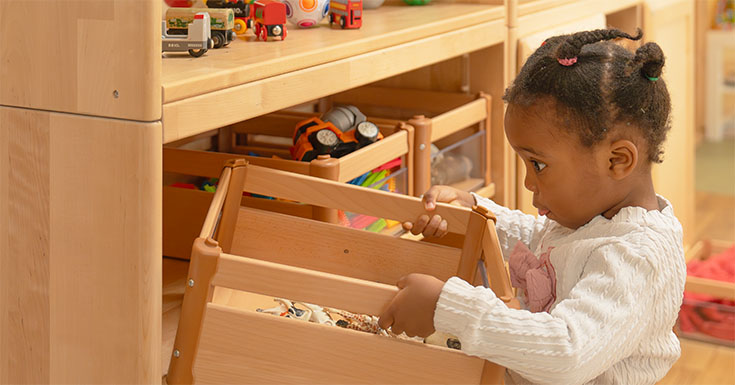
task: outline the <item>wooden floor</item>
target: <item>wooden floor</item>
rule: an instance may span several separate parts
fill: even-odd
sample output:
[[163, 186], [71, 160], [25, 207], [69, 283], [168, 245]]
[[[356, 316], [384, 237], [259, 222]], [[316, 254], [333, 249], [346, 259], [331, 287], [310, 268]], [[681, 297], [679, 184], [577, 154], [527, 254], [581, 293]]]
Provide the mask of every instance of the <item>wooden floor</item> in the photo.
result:
[[[720, 384], [735, 385], [735, 349], [687, 339], [681, 339], [682, 356], [659, 385], [701, 385]], [[167, 372], [173, 346], [183, 296], [188, 265], [188, 261], [163, 258], [163, 285], [162, 376]], [[697, 215], [698, 221], [695, 228], [695, 239], [718, 239], [735, 243], [735, 197], [697, 192]]]

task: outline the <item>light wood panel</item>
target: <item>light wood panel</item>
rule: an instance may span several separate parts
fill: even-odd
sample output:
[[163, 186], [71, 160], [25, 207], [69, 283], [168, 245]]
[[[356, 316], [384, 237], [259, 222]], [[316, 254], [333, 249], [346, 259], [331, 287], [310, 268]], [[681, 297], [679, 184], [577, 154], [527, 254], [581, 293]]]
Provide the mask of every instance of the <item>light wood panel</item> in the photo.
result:
[[487, 117], [488, 112], [487, 99], [481, 98], [462, 106], [432, 118], [432, 122], [431, 143], [439, 140], [455, 132], [460, 128], [464, 128], [484, 121]]
[[520, 5], [519, 9], [518, 32], [518, 36], [523, 37], [533, 33], [543, 31], [561, 24], [567, 23], [592, 15], [600, 13], [607, 14], [613, 13], [627, 8], [634, 7], [642, 1], [640, 0], [621, 0], [615, 1], [581, 0], [574, 1], [562, 0], [540, 0]]
[[49, 207], [50, 203], [49, 168], [50, 159], [49, 146], [50, 114], [0, 107], [0, 199], [0, 282], [0, 383], [10, 384], [50, 383], [50, 346], [52, 338], [50, 334], [50, 232]]
[[686, 0], [649, 0], [644, 3], [644, 30], [648, 32], [644, 37], [646, 41], [653, 41], [659, 44], [667, 57], [662, 77], [665, 81], [671, 97], [672, 106], [671, 119], [671, 129], [664, 144], [664, 163], [653, 166], [653, 178], [656, 191], [667, 198], [672, 204], [677, 217], [684, 227], [684, 244], [692, 243], [694, 212], [694, 163], [695, 145], [693, 84], [694, 67], [693, 25], [694, 21], [693, 2]]
[[197, 359], [194, 366], [195, 381], [199, 383], [329, 383], [337, 384], [352, 383], [479, 383], [484, 361], [452, 350], [408, 341], [399, 341], [386, 337], [334, 327], [233, 309], [213, 303], [208, 305]]
[[504, 55], [507, 44], [499, 44], [474, 52], [470, 54], [470, 93], [484, 92], [492, 95], [491, 106], [490, 131], [492, 147], [490, 154], [490, 178], [495, 184], [495, 192], [494, 201], [508, 207], [515, 207], [515, 155], [508, 143], [503, 129], [505, 108], [502, 96], [506, 87], [505, 71], [506, 67]]
[[189, 262], [170, 258], [163, 258], [162, 289], [162, 339], [161, 360], [162, 376], [166, 374], [169, 366], [179, 319], [184, 295]]
[[[166, 104], [163, 106], [164, 142], [168, 142], [280, 109], [363, 85], [416, 68], [428, 65], [501, 42], [503, 38], [504, 27], [502, 18], [473, 25], [463, 26], [453, 31], [366, 53], [267, 78]], [[231, 106], [236, 103], [232, 108], [223, 109], [222, 106]], [[314, 84], [321, 85], [315, 89]]]
[[[420, 199], [378, 190], [364, 188], [352, 185], [321, 179], [319, 184], [307, 184], [302, 181], [311, 177], [293, 174], [252, 165], [247, 165], [247, 176], [243, 187], [244, 191], [298, 201], [317, 206], [336, 208], [377, 217], [398, 220], [402, 222], [415, 220], [425, 209]], [[464, 233], [470, 213], [469, 209], [438, 202], [434, 212], [447, 220], [449, 232]]]
[[160, 79], [161, 71], [160, 2], [152, 0], [64, 1], [35, 1], [5, 0], [0, 3], [0, 105], [4, 105], [149, 121], [161, 119], [161, 98]]
[[357, 278], [394, 285], [402, 276], [414, 272], [432, 275], [445, 281], [455, 274], [460, 253], [458, 249], [397, 238], [320, 222], [251, 209], [241, 208], [235, 230], [235, 239], [231, 250], [233, 254]]
[[[458, 30], [481, 23], [497, 20], [502, 21], [502, 6], [434, 3], [424, 7], [388, 6], [373, 10], [365, 10], [366, 23], [359, 29], [346, 31], [331, 29], [325, 21], [316, 28], [304, 29], [290, 28], [287, 39], [279, 43], [246, 40], [239, 38], [223, 50], [211, 50], [204, 56], [195, 60], [167, 56], [163, 61], [163, 72], [164, 104], [170, 102], [233, 86], [362, 54]], [[333, 72], [335, 80], [345, 81], [349, 79], [349, 72]], [[400, 56], [396, 60], [404, 60], [411, 56]], [[312, 87], [313, 91], [322, 87]]]
[[4, 107], [0, 107], [0, 187], [0, 211], [3, 215], [0, 251], [0, 379], [4, 383], [153, 383], [160, 376], [161, 264], [161, 192], [160, 123], [144, 124]]
[[406, 131], [400, 131], [370, 145], [347, 155], [339, 159], [338, 182], [347, 182], [367, 172], [397, 158], [408, 154], [410, 150], [408, 134]]
[[399, 290], [394, 286], [367, 281], [265, 261], [228, 254], [222, 254], [217, 262], [217, 271], [212, 280], [212, 285], [277, 297], [318, 304], [345, 310], [360, 314], [378, 315], [384, 310]]

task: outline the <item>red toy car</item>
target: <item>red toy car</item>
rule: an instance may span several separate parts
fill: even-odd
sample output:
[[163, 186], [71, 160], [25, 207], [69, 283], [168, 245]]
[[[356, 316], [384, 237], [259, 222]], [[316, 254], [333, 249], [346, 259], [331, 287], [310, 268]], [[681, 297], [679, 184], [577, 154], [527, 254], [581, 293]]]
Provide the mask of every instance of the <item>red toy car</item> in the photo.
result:
[[285, 40], [287, 34], [286, 25], [286, 5], [278, 1], [272, 0], [256, 0], [252, 5], [251, 11], [255, 22], [255, 36], [266, 42], [269, 37], [275, 37], [280, 36], [281, 40]]
[[337, 23], [343, 29], [356, 29], [361, 27], [362, 21], [362, 0], [330, 0], [329, 19], [330, 27], [333, 23]]

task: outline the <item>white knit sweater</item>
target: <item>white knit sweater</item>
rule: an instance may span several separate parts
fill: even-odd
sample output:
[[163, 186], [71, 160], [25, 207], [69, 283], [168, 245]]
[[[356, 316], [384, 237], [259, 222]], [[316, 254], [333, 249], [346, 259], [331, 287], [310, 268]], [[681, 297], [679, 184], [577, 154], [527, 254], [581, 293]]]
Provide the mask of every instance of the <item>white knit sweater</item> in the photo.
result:
[[571, 230], [543, 217], [539, 218], [502, 207], [487, 199], [476, 196], [478, 204], [486, 207], [496, 215], [498, 236], [506, 260], [516, 241], [524, 242], [537, 256], [553, 247], [549, 258], [556, 272], [556, 300], [549, 312], [532, 313], [527, 310], [510, 309], [488, 289], [472, 286], [457, 277], [452, 278], [444, 285], [435, 312], [434, 321], [436, 330], [457, 336], [465, 353], [492, 361], [506, 367], [511, 381], [519, 383], [564, 384], [653, 384], [664, 376], [680, 355], [679, 341], [672, 331], [681, 304], [686, 273], [682, 242], [682, 229], [669, 202], [658, 196], [660, 211], [648, 211], [640, 207], [625, 207], [610, 220], [599, 215], [577, 230]]

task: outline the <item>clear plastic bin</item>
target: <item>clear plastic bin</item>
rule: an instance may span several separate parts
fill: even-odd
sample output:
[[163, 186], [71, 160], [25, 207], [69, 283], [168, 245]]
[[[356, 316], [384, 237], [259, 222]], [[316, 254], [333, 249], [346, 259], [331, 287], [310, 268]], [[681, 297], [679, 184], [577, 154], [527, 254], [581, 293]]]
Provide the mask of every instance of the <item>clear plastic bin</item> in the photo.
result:
[[431, 185], [449, 185], [465, 191], [473, 191], [484, 186], [484, 178], [487, 162], [483, 148], [485, 137], [485, 131], [478, 131], [465, 138], [451, 144], [443, 148], [437, 146], [438, 152], [432, 153], [431, 160]]

